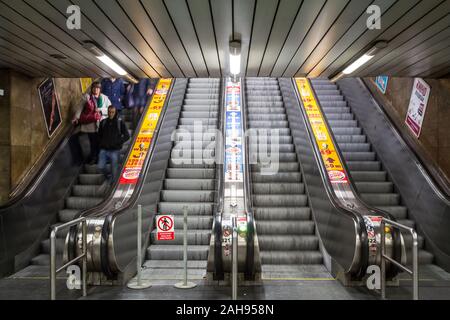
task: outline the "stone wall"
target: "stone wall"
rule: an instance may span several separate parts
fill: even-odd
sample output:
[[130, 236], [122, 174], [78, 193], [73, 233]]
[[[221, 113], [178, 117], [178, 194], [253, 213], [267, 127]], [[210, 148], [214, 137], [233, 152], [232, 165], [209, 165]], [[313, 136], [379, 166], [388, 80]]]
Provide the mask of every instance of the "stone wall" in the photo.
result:
[[[55, 79], [56, 90], [60, 101], [62, 124], [51, 138], [48, 137], [46, 126], [37, 88], [44, 78], [30, 78], [24, 75], [14, 71], [9, 71], [9, 84], [10, 90], [9, 105], [5, 106], [9, 113], [5, 118], [9, 126], [9, 131], [1, 131], [3, 139], [9, 140], [10, 159], [9, 170], [10, 174], [9, 181], [9, 189], [8, 193], [15, 188], [29, 171], [32, 166], [50, 151], [53, 150], [53, 146], [59, 142], [75, 111], [79, 106], [81, 95], [80, 79]], [[5, 201], [4, 194], [2, 200]]]
[[409, 104], [414, 78], [390, 78], [385, 96], [378, 90], [375, 84], [375, 78], [367, 78], [365, 82], [368, 84], [369, 88], [378, 99], [382, 101], [386, 111], [403, 133], [411, 136], [417, 145], [419, 151], [425, 153], [425, 157], [434, 163], [447, 178], [450, 182], [450, 79], [423, 79], [431, 86], [431, 93], [428, 103], [420, 137], [417, 140], [405, 124], [405, 119]]

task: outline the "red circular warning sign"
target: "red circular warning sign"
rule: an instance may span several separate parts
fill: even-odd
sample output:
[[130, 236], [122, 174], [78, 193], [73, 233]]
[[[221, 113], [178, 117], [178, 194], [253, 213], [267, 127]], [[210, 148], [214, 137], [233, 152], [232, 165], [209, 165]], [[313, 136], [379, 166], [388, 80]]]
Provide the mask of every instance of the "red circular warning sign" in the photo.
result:
[[173, 226], [173, 221], [172, 217], [168, 216], [160, 216], [157, 223], [158, 224], [158, 228], [162, 231], [168, 231], [172, 230]]

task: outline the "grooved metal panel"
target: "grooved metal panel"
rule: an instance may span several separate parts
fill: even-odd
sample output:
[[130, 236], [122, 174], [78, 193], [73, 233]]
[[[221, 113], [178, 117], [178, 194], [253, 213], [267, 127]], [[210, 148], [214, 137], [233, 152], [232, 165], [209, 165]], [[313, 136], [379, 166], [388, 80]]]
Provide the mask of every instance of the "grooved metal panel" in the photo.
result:
[[[448, 76], [448, 62], [436, 52], [445, 49], [448, 42], [450, 0], [106, 0], [0, 0], [0, 47], [2, 51], [2, 64], [22, 72], [44, 76], [78, 77], [115, 75], [112, 70], [83, 48], [83, 41], [93, 40], [128, 71], [137, 77], [219, 77], [229, 75], [229, 40], [240, 40], [242, 44], [241, 75], [252, 76], [292, 77], [298, 75], [313, 77], [330, 77], [341, 71], [372, 46], [377, 39], [389, 41], [388, 47], [382, 50], [365, 66], [351, 76], [373, 76], [385, 74], [417, 76]], [[81, 30], [69, 30], [66, 25], [67, 9], [71, 5], [79, 5], [81, 13]], [[367, 11], [368, 5], [378, 5], [381, 10], [381, 29], [369, 30], [366, 25], [370, 15]], [[54, 59], [51, 54], [66, 56], [64, 60]]]

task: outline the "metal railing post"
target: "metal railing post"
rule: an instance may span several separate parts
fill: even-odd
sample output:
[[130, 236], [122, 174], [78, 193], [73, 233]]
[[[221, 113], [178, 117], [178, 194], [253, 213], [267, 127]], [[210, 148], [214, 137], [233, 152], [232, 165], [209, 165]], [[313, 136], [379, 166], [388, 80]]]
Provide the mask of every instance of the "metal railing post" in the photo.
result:
[[82, 239], [83, 251], [82, 256], [83, 254], [82, 265], [82, 273], [83, 297], [87, 297], [87, 222], [85, 219], [82, 224]]
[[184, 269], [184, 274], [183, 281], [179, 283], [175, 284], [175, 287], [179, 289], [189, 289], [194, 288], [198, 285], [194, 284], [196, 283], [188, 282], [188, 240], [187, 236], [188, 226], [188, 207], [184, 205], [183, 210], [184, 215], [183, 222], [183, 247]]
[[237, 228], [236, 217], [233, 217], [232, 220], [232, 300], [237, 300], [238, 272], [238, 245]]
[[[382, 299], [386, 299], [386, 260], [407, 273], [412, 276], [413, 284], [413, 299], [418, 301], [419, 297], [419, 284], [418, 261], [418, 238], [417, 234], [414, 229], [385, 218], [382, 218], [381, 223], [381, 287], [381, 291]], [[411, 234], [413, 243], [412, 250], [413, 259], [412, 264], [413, 264], [412, 271], [405, 266], [390, 257], [386, 255], [385, 240], [385, 234], [386, 222], [390, 228], [396, 228], [402, 230], [407, 231]]]
[[137, 273], [137, 279], [132, 279], [127, 285], [128, 288], [133, 289], [145, 289], [151, 287], [151, 283], [147, 280], [143, 281], [142, 278], [142, 205], [138, 205], [137, 212], [137, 257], [136, 261]]
[[418, 266], [418, 242], [417, 235], [416, 233], [412, 233], [413, 243], [413, 292], [413, 299], [415, 300], [419, 300], [419, 290], [418, 285], [419, 281]]
[[381, 294], [383, 301], [386, 297], [386, 262], [384, 258], [386, 252], [385, 251], [385, 222], [383, 219], [381, 222]]
[[[81, 262], [82, 266], [82, 291], [83, 297], [87, 296], [87, 222], [86, 218], [82, 217], [69, 222], [58, 226], [54, 226], [51, 231], [50, 238], [50, 300], [56, 300], [56, 288], [57, 274], [68, 268], [70, 266]], [[61, 267], [57, 269], [56, 262], [56, 243], [57, 235], [60, 230], [63, 230], [81, 224], [82, 254], [79, 256], [68, 262]], [[76, 279], [77, 282], [81, 279]]]
[[51, 293], [51, 300], [56, 300], [56, 234], [55, 230], [51, 230], [50, 241], [50, 273]]

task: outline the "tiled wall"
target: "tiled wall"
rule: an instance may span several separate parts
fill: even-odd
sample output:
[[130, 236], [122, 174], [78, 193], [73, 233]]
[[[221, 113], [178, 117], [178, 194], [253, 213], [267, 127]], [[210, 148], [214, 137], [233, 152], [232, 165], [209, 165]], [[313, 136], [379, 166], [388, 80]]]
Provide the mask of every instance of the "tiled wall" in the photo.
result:
[[[6, 160], [2, 168], [9, 172], [9, 179], [2, 179], [2, 183], [0, 183], [0, 190], [1, 200], [5, 201], [5, 185], [7, 184], [4, 180], [9, 180], [6, 195], [14, 188], [29, 171], [33, 164], [48, 151], [52, 149], [50, 147], [59, 141], [65, 126], [70, 125], [70, 121], [75, 111], [79, 106], [81, 95], [80, 79], [55, 79], [57, 92], [60, 100], [61, 110], [61, 114], [63, 123], [55, 134], [49, 139], [46, 128], [45, 121], [40, 103], [37, 87], [44, 79], [30, 78], [17, 72], [9, 72], [9, 79], [10, 95], [9, 100], [4, 107], [6, 113], [3, 119], [3, 110], [1, 116], [1, 126], [8, 126], [7, 130], [0, 129], [1, 134], [0, 143], [4, 140], [6, 145], [9, 146], [9, 158], [7, 153], [5, 156], [10, 159], [8, 164]], [[0, 78], [4, 78], [3, 74]]]
[[414, 80], [413, 78], [390, 78], [388, 84], [387, 90], [385, 95], [381, 94], [377, 89], [374, 83], [375, 78], [368, 78], [366, 82], [374, 94], [383, 101], [386, 110], [396, 123], [403, 131], [412, 136], [419, 146], [419, 150], [423, 151], [441, 170], [450, 179], [450, 79], [423, 79], [431, 86], [431, 91], [424, 120], [420, 137], [417, 140], [405, 124], [406, 113], [408, 108]]
[[0, 89], [4, 91], [4, 95], [0, 97], [0, 203], [2, 203], [8, 198], [10, 187], [10, 139], [10, 120], [10, 82], [9, 71], [4, 69], [0, 69]]

